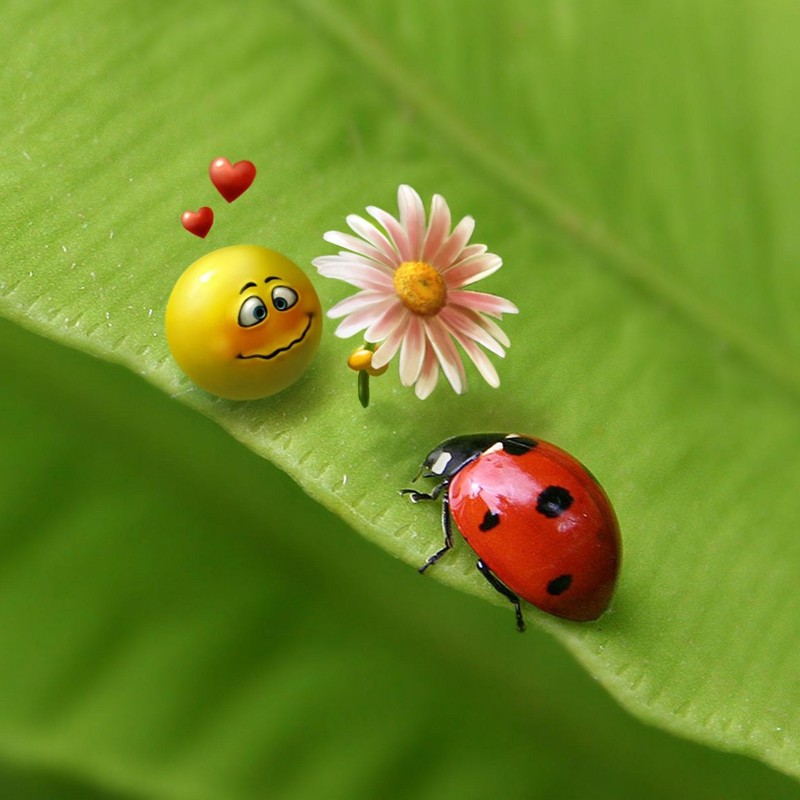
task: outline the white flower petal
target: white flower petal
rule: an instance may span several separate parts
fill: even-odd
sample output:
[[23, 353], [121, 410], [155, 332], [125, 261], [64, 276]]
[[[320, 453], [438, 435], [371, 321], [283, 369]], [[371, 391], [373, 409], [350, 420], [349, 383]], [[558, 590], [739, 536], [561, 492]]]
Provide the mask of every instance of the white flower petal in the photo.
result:
[[432, 263], [441, 270], [443, 270], [461, 258], [461, 252], [469, 240], [474, 230], [475, 224], [473, 217], [466, 216], [460, 221], [434, 257]]
[[393, 268], [394, 264], [380, 250], [370, 243], [350, 234], [334, 231], [328, 231], [323, 235], [323, 239], [337, 246], [341, 247], [384, 265], [389, 268]]
[[395, 355], [403, 340], [407, 329], [408, 314], [396, 327], [386, 339], [375, 351], [372, 357], [372, 364], [374, 368], [378, 369], [388, 364], [391, 359]]
[[458, 333], [454, 333], [453, 335], [473, 362], [481, 375], [488, 384], [494, 388], [498, 388], [500, 384], [499, 376], [494, 366], [483, 351], [478, 347], [472, 339], [465, 337]]
[[418, 378], [423, 365], [426, 349], [426, 341], [423, 326], [418, 317], [411, 315], [406, 333], [403, 339], [400, 352], [399, 371], [401, 383], [406, 386], [412, 385]]
[[434, 194], [432, 201], [430, 218], [422, 253], [422, 261], [430, 262], [442, 246], [450, 231], [451, 221], [450, 209], [445, 199], [440, 194]]
[[363, 266], [377, 270], [386, 276], [391, 283], [395, 268], [391, 268], [384, 264], [356, 253], [341, 250], [338, 254], [322, 256], [316, 258], [312, 260], [312, 264], [321, 272], [328, 267], [353, 266], [358, 270]]
[[373, 206], [369, 206], [366, 210], [386, 231], [389, 235], [390, 239], [394, 244], [402, 261], [409, 261], [413, 260], [408, 237], [404, 228], [391, 214]]
[[388, 281], [392, 283], [393, 277], [393, 270], [373, 260], [352, 252], [341, 251], [336, 255], [329, 255], [316, 258], [312, 261], [313, 265], [319, 270], [321, 274], [326, 270], [332, 268], [336, 269], [345, 266], [360, 270], [365, 267], [371, 270], [375, 270], [385, 276]]
[[384, 262], [391, 266], [397, 266], [400, 262], [399, 256], [394, 246], [379, 229], [363, 218], [355, 214], [351, 214], [346, 217], [347, 223], [352, 230], [375, 247], [384, 257]]
[[410, 313], [396, 297], [392, 297], [392, 304], [381, 318], [376, 320], [372, 326], [365, 333], [364, 339], [370, 342], [380, 342], [385, 339], [393, 333], [397, 326], [403, 324]]
[[426, 216], [423, 203], [418, 193], [411, 187], [407, 185], [401, 185], [398, 189], [398, 204], [400, 215], [400, 221], [407, 233], [411, 256], [408, 260], [416, 261], [421, 259], [423, 242], [425, 231]]
[[487, 252], [488, 248], [485, 244], [476, 243], [467, 246], [463, 248], [457, 258], [452, 262], [450, 266], [456, 266], [465, 261], [478, 255], [482, 255]]
[[322, 276], [344, 281], [358, 288], [380, 291], [386, 294], [390, 293], [394, 294], [393, 282], [384, 272], [375, 267], [342, 259], [337, 262], [327, 262], [323, 265], [317, 263], [323, 259], [315, 259], [315, 265]]
[[448, 301], [453, 304], [501, 318], [503, 313], [518, 313], [518, 308], [512, 303], [504, 298], [490, 294], [464, 290], [454, 290], [448, 292]]
[[334, 319], [345, 316], [367, 306], [381, 301], [387, 297], [385, 292], [370, 290], [363, 290], [340, 301], [328, 310], [327, 316]]
[[464, 260], [443, 272], [448, 288], [459, 288], [477, 281], [497, 271], [502, 265], [502, 259], [496, 255], [489, 253]]
[[468, 312], [472, 319], [491, 336], [499, 342], [506, 348], [510, 346], [510, 340], [503, 330], [491, 319], [477, 312]]
[[381, 262], [376, 262], [359, 254], [343, 252], [340, 251], [339, 258], [346, 259], [352, 263], [363, 264], [367, 266], [379, 269], [392, 281], [395, 269], [392, 265], [391, 267]]
[[460, 395], [465, 389], [465, 375], [462, 361], [448, 333], [435, 316], [425, 321], [425, 329], [428, 340], [435, 351], [442, 369], [455, 392]]
[[335, 332], [338, 337], [343, 338], [348, 338], [358, 332], [368, 328], [378, 320], [382, 319], [387, 313], [391, 313], [391, 309], [394, 304], [394, 298], [389, 298], [380, 303], [373, 304], [354, 312], [350, 314], [340, 323]]
[[342, 263], [343, 259], [340, 255], [327, 255], [323, 256], [319, 256], [311, 260], [312, 265], [319, 269], [329, 266], [336, 266]]
[[415, 392], [418, 398], [423, 399], [427, 398], [433, 391], [438, 381], [439, 369], [438, 361], [435, 353], [433, 349], [429, 347], [426, 351], [424, 362], [418, 379], [415, 386]]
[[455, 307], [446, 307], [440, 311], [439, 318], [453, 334], [457, 333], [474, 340], [492, 352], [501, 357], [505, 357], [505, 352], [502, 346], [482, 327], [468, 314]]

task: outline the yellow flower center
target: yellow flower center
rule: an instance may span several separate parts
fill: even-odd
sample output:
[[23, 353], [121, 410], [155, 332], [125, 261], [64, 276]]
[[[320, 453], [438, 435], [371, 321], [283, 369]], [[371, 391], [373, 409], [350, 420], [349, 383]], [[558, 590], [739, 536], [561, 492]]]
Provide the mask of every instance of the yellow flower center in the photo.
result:
[[433, 267], [426, 263], [417, 261], [413, 262], [402, 262], [395, 271], [393, 279], [395, 289], [403, 305], [415, 313], [422, 316], [432, 316], [438, 313], [446, 303], [447, 289], [445, 281], [441, 274]]

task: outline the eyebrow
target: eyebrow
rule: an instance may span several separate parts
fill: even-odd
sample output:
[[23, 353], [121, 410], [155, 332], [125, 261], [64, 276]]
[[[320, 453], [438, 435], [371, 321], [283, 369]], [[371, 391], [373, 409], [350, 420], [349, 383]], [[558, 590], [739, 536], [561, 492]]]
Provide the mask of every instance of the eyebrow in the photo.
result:
[[247, 289], [251, 287], [256, 287], [257, 285], [256, 283], [252, 282], [247, 282], [241, 289], [239, 293], [241, 294]]
[[281, 278], [277, 276], [268, 276], [264, 281], [264, 283], [269, 283], [270, 281], [277, 280], [281, 280]]

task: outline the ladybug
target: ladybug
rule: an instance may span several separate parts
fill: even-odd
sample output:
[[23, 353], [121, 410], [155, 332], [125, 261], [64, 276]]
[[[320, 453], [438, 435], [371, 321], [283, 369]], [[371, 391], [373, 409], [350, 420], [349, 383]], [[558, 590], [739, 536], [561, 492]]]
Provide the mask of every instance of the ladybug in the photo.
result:
[[520, 598], [555, 616], [576, 621], [596, 620], [607, 609], [615, 586], [621, 555], [621, 542], [617, 518], [605, 493], [591, 473], [573, 457], [553, 444], [523, 435], [496, 433], [484, 433], [448, 438], [428, 454], [417, 476], [440, 479], [429, 494], [403, 488], [413, 502], [442, 499], [443, 547], [431, 555], [419, 569], [422, 574], [452, 548], [451, 515], [463, 537], [478, 556], [477, 568], [490, 585], [514, 605], [518, 630], [524, 630]]

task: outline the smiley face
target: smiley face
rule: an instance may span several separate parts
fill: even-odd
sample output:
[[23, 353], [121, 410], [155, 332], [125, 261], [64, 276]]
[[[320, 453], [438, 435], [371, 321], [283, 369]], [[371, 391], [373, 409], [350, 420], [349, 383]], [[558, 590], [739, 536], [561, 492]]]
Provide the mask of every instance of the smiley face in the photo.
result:
[[216, 250], [197, 260], [178, 279], [169, 298], [166, 311], [166, 333], [169, 346], [178, 365], [201, 388], [228, 399], [253, 399], [275, 394], [290, 385], [307, 369], [318, 347], [322, 329], [322, 317], [319, 299], [308, 277], [291, 261], [279, 253], [259, 246], [237, 245]]

